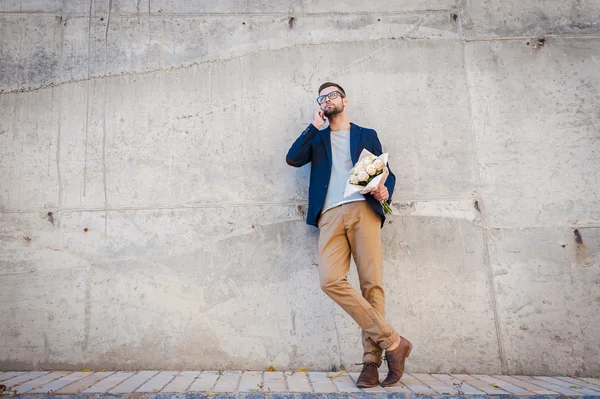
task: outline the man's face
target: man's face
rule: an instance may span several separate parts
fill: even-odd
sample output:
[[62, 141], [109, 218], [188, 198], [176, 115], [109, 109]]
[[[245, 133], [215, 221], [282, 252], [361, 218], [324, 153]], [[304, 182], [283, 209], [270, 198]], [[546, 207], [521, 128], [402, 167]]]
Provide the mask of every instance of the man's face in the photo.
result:
[[345, 110], [346, 102], [346, 98], [342, 98], [339, 88], [333, 86], [324, 88], [320, 93], [320, 96], [326, 96], [333, 92], [337, 92], [337, 97], [334, 99], [326, 98], [326, 101], [321, 104], [321, 108], [323, 111], [325, 116], [329, 117], [340, 113]]

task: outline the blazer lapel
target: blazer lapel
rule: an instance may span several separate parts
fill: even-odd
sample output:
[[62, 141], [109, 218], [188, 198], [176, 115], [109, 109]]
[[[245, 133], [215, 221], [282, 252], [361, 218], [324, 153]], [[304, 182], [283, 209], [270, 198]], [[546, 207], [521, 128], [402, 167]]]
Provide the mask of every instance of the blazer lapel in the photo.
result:
[[320, 136], [326, 150], [326, 151], [328, 158], [329, 164], [331, 167], [332, 163], [332, 151], [331, 146], [330, 129], [328, 126], [327, 128], [323, 130], [320, 132]]
[[360, 140], [361, 132], [361, 128], [356, 125], [351, 123], [350, 136], [350, 151], [353, 164], [354, 166], [357, 162], [359, 157], [358, 144]]

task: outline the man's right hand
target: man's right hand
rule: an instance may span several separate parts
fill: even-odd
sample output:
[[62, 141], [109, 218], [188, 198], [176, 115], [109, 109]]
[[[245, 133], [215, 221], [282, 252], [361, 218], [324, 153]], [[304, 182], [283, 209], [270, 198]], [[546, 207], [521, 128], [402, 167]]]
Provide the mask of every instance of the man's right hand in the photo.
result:
[[325, 120], [323, 119], [324, 115], [324, 111], [320, 110], [317, 110], [314, 112], [312, 124], [318, 129], [325, 125]]

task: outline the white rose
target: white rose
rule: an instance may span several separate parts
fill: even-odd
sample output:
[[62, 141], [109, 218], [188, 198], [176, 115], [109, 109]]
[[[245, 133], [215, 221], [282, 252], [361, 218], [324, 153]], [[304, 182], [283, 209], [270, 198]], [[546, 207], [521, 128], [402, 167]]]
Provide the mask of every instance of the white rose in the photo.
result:
[[384, 166], [384, 164], [382, 160], [378, 158], [373, 162], [373, 166], [379, 171], [383, 170]]
[[368, 180], [369, 176], [367, 172], [365, 171], [361, 171], [358, 175], [358, 177], [359, 181], [364, 182], [366, 182]]
[[353, 184], [358, 184], [359, 182], [359, 180], [357, 176], [355, 175], [351, 175], [350, 179], [350, 183]]
[[370, 176], [375, 176], [377, 172], [377, 171], [376, 167], [373, 165], [369, 165], [366, 170], [367, 172]]

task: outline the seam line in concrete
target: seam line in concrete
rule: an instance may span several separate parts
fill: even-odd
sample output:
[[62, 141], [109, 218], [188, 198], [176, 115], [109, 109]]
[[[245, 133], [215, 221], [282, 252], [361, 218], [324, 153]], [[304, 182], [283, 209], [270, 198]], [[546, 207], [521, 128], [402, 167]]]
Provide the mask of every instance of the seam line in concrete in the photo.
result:
[[[259, 17], [263, 17], [267, 18], [272, 17], [319, 17], [321, 16], [329, 18], [333, 16], [360, 16], [369, 15], [386, 16], [424, 14], [443, 14], [457, 11], [454, 7], [446, 9], [436, 9], [396, 11], [367, 11], [345, 12], [322, 12], [312, 13], [284, 12], [260, 13], [261, 12], [238, 13], [196, 12], [198, 13], [167, 13], [157, 12], [153, 13], [149, 12], [144, 14], [135, 12], [127, 13], [119, 13], [113, 12], [113, 17], [120, 18], [132, 18], [142, 16], [148, 17], [169, 18], [177, 17], [182, 18], [212, 17], [219, 18], [228, 17], [237, 18], [242, 17], [246, 18]], [[0, 12], [0, 15], [17, 16], [41, 16], [56, 17], [62, 14], [59, 12], [6, 12]], [[71, 13], [66, 15], [69, 18], [84, 18], [88, 15], [84, 13]], [[105, 15], [105, 12], [98, 12], [93, 15]]]
[[[484, 214], [485, 208], [479, 211], [482, 229], [482, 237], [484, 241], [484, 261], [487, 273], [490, 301], [497, 341], [501, 372], [503, 374], [507, 374], [507, 363], [506, 356], [503, 344], [497, 300], [497, 295], [494, 284], [494, 274], [492, 269], [489, 251], [489, 242], [487, 220]], [[478, 156], [477, 139], [477, 133], [473, 124], [473, 100], [471, 94], [471, 85], [469, 77], [466, 49], [464, 45], [462, 46], [463, 67], [463, 71], [465, 79], [468, 102], [468, 109], [471, 132], [471, 138], [474, 168], [473, 169], [476, 179], [476, 185], [477, 195], [481, 196], [481, 183], [480, 164]]]

